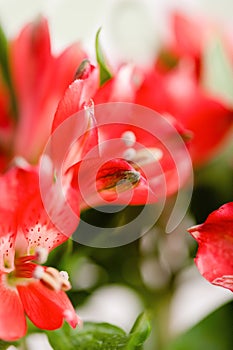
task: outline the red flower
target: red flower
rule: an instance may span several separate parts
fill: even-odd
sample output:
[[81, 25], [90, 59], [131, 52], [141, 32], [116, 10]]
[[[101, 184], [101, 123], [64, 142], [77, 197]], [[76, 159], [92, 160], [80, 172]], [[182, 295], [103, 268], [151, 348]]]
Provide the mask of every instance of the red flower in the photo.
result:
[[12, 40], [8, 45], [10, 77], [15, 101], [12, 100], [12, 96], [4, 85], [3, 76], [1, 77], [0, 86], [1, 95], [0, 100], [0, 110], [1, 114], [0, 125], [0, 129], [1, 141], [1, 150], [9, 162], [14, 156], [21, 156], [31, 162], [36, 163], [42, 151], [49, 136], [51, 128], [53, 116], [56, 110], [57, 105], [69, 84], [74, 80], [75, 73], [78, 67], [86, 55], [81, 48], [79, 44], [75, 44], [69, 47], [63, 52], [57, 56], [52, 53], [51, 48], [50, 39], [47, 21], [42, 18], [35, 22], [26, 25], [16, 39]]
[[[74, 147], [73, 158], [69, 157], [69, 163], [66, 156], [65, 164], [67, 168], [77, 163], [75, 178], [79, 178], [79, 187], [81, 187], [83, 200], [82, 209], [86, 206], [85, 201], [89, 202], [90, 198], [92, 205], [101, 204], [103, 197], [103, 185], [100, 196], [96, 188], [96, 179], [98, 184], [101, 177], [102, 186], [104, 177], [106, 181], [106, 189], [110, 189], [108, 183], [111, 182], [111, 190], [108, 196], [104, 195], [105, 199], [116, 198], [114, 191], [118, 192], [119, 196], [117, 203], [143, 204], [154, 202], [177, 191], [185, 182], [189, 176], [191, 169], [188, 153], [182, 138], [185, 132], [172, 117], [166, 118], [140, 106], [124, 103], [106, 103], [112, 101], [121, 101], [121, 92], [119, 86], [121, 79], [125, 78], [123, 86], [127, 87], [129, 101], [135, 95], [134, 86], [131, 82], [133, 71], [130, 67], [122, 67], [117, 76], [99, 88], [99, 73], [97, 68], [92, 67], [91, 69], [86, 69], [84, 79], [79, 78], [70, 85], [60, 103], [56, 112], [53, 124], [53, 132], [59, 129], [63, 122], [67, 120], [84, 106], [86, 113], [93, 115], [91, 129], [95, 136], [92, 140], [92, 147], [96, 151], [89, 154], [89, 158], [87, 162], [80, 157], [80, 147], [81, 141]], [[131, 183], [133, 191], [131, 199], [128, 203], [129, 194], [119, 194], [119, 189], [117, 183], [124, 179], [127, 182], [138, 177], [140, 173], [139, 180]], [[97, 103], [96, 107], [87, 104], [92, 97]], [[128, 171], [133, 172], [133, 177], [127, 178]], [[121, 186], [126, 192], [128, 187]], [[105, 177], [101, 175], [104, 168]], [[72, 134], [72, 130], [65, 133]], [[85, 174], [89, 173], [88, 180]]]
[[47, 207], [45, 208], [40, 195], [38, 168], [13, 168], [0, 177], [0, 187], [1, 195], [0, 214], [5, 219], [1, 221], [0, 256], [0, 339], [8, 341], [18, 339], [26, 334], [26, 324], [25, 313], [37, 327], [50, 330], [61, 327], [63, 320], [67, 320], [72, 327], [76, 326], [79, 320], [65, 292], [71, 288], [65, 272], [59, 273], [56, 269], [38, 265], [45, 262], [49, 251], [68, 239], [78, 224], [78, 219], [71, 222], [70, 217], [64, 209], [66, 200], [77, 214], [77, 196], [68, 183], [63, 187], [67, 189], [64, 198], [56, 182], [52, 180], [52, 174], [44, 173], [48, 178], [44, 183], [50, 183], [47, 193]]
[[165, 73], [162, 73], [155, 69], [146, 73], [144, 80], [137, 92], [135, 102], [142, 105], [149, 107], [161, 113], [169, 113], [181, 123], [185, 129], [190, 130], [192, 134], [189, 147], [190, 152], [194, 165], [199, 165], [209, 160], [213, 155], [221, 144], [228, 133], [233, 121], [233, 113], [231, 109], [222, 102], [207, 94], [202, 88], [197, 80], [195, 71], [189, 63], [183, 61], [183, 65], [179, 65]]
[[197, 266], [201, 274], [209, 281], [213, 284], [227, 288], [233, 291], [233, 202], [224, 205], [209, 215], [205, 223], [193, 227], [188, 230], [197, 241], [199, 245], [196, 259], [195, 260]]

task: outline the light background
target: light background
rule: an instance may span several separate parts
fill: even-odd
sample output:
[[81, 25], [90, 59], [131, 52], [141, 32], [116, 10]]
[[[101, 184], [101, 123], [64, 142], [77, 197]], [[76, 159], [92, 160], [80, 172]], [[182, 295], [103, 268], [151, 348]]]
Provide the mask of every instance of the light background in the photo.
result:
[[[167, 24], [169, 13], [172, 9], [177, 8], [189, 13], [208, 16], [225, 25], [232, 22], [233, 0], [214, 1], [208, 0], [182, 0], [178, 1], [170, 0], [163, 1], [143, 0], [43, 0], [36, 1], [27, 0], [0, 0], [0, 20], [8, 36], [13, 37], [25, 23], [34, 19], [41, 13], [48, 18], [52, 37], [53, 51], [59, 51], [72, 42], [80, 40], [93, 52], [95, 34], [98, 28], [102, 27], [101, 38], [108, 56], [113, 56], [117, 60], [127, 59], [145, 63], [149, 61], [156, 51], [156, 47], [161, 35], [167, 35]], [[175, 332], [179, 332], [190, 326], [227, 300], [232, 299], [232, 295], [229, 291], [212, 286], [202, 279], [196, 269], [187, 272], [186, 276], [174, 299], [171, 317], [171, 325]], [[89, 304], [80, 311], [81, 317], [90, 319], [111, 322], [128, 329], [141, 308], [140, 302], [132, 291], [119, 287], [110, 286], [92, 296]], [[37, 345], [32, 341], [33, 350], [49, 348], [45, 341], [42, 346], [37, 338]], [[116, 308], [108, 308], [116, 303], [116, 293], [118, 297], [118, 303]], [[128, 319], [125, 310], [128, 306]]]

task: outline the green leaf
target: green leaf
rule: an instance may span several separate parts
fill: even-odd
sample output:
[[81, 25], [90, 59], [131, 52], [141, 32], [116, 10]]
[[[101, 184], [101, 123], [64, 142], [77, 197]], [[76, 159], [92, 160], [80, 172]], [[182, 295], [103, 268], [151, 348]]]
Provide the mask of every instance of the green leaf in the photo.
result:
[[208, 316], [185, 334], [181, 335], [181, 336], [170, 344], [165, 350], [198, 350], [202, 349], [209, 350], [227, 350], [232, 349], [233, 339], [233, 329], [232, 320], [233, 306], [233, 302], [223, 306]]
[[124, 331], [117, 327], [106, 323], [101, 323], [97, 324], [86, 322], [82, 330], [77, 328], [74, 331], [67, 323], [60, 329], [53, 332], [47, 332], [48, 337], [51, 345], [54, 349], [59, 350], [73, 350], [77, 349], [82, 350], [107, 350], [124, 349], [127, 342], [127, 336]]
[[136, 349], [141, 346], [142, 346], [145, 341], [149, 336], [151, 331], [151, 327], [149, 319], [147, 313], [143, 313], [138, 316], [138, 317], [130, 332], [130, 335], [126, 350]]
[[97, 32], [95, 42], [96, 55], [96, 59], [99, 65], [100, 73], [100, 86], [101, 86], [107, 81], [112, 78], [112, 75], [109, 70], [106, 64], [103, 52], [101, 46], [99, 42], [99, 37], [101, 29], [101, 27]]
[[121, 328], [105, 323], [96, 323], [86, 322], [82, 329], [77, 328], [73, 329], [66, 323], [61, 329], [51, 332], [47, 332], [49, 341], [52, 347], [57, 350], [73, 350], [77, 349], [82, 350], [128, 350], [139, 349], [148, 336], [150, 327], [146, 316], [140, 315], [128, 336]]
[[228, 55], [219, 39], [215, 38], [206, 45], [203, 58], [202, 84], [207, 91], [215, 96], [220, 98], [231, 106], [233, 106], [233, 66]]
[[9, 91], [11, 102], [11, 106], [12, 112], [11, 114], [14, 119], [17, 119], [17, 106], [16, 99], [15, 95], [11, 78], [9, 63], [8, 50], [8, 42], [2, 27], [0, 24], [0, 69], [4, 79]]

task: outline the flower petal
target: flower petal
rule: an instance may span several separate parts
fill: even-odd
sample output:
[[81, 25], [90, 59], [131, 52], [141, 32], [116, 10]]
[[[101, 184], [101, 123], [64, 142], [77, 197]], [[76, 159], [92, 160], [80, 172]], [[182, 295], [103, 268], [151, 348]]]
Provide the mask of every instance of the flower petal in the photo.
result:
[[213, 154], [221, 144], [228, 133], [233, 122], [232, 111], [220, 101], [213, 98], [204, 92], [196, 78], [193, 66], [189, 64], [183, 64], [171, 70], [167, 74], [162, 74], [155, 70], [145, 73], [145, 79], [136, 94], [136, 103], [149, 107], [160, 113], [168, 113], [178, 120], [179, 123], [183, 124], [184, 128], [191, 131], [194, 134], [189, 143], [189, 149], [194, 165], [198, 165], [207, 161]]
[[[12, 220], [13, 221], [8, 224], [9, 225], [4, 227], [4, 230], [8, 230], [8, 231], [4, 236], [0, 237], [0, 271], [8, 272], [12, 270], [14, 266], [15, 247], [16, 231], [16, 227], [13, 227], [14, 221], [13, 214], [12, 216]], [[9, 216], [9, 213], [3, 213], [1, 210], [1, 215], [4, 214], [6, 215], [6, 218], [11, 220]], [[0, 226], [3, 226], [2, 221]], [[3, 222], [5, 223], [5, 218]]]
[[[17, 131], [14, 140], [15, 153], [22, 156], [31, 161], [35, 162], [42, 151], [49, 136], [53, 118], [58, 102], [62, 97], [66, 89], [74, 79], [76, 69], [86, 55], [79, 44], [75, 44], [68, 48], [62, 53], [58, 57], [54, 56], [51, 50], [49, 30], [47, 20], [42, 17], [38, 20], [27, 25], [16, 39], [11, 42], [10, 49], [10, 60], [12, 71], [18, 106], [19, 118], [17, 126]], [[25, 70], [22, 70], [22, 66], [28, 67], [25, 77]]]
[[39, 193], [31, 199], [27, 206], [25, 207], [21, 217], [20, 226], [28, 242], [28, 253], [32, 254], [35, 250], [36, 247], [42, 247], [51, 250], [62, 243], [67, 240], [74, 231], [78, 224], [79, 217], [78, 208], [78, 200], [75, 192], [70, 188], [64, 196], [61, 188], [54, 186], [49, 189], [46, 197], [43, 203]]
[[4, 282], [5, 275], [2, 275], [0, 282], [0, 339], [7, 341], [11, 341], [15, 340], [24, 336], [26, 332], [26, 321], [23, 306], [19, 297], [17, 290], [12, 289], [5, 286], [5, 280]]
[[25, 311], [27, 315], [34, 324], [38, 327], [42, 329], [53, 330], [58, 328], [62, 326], [64, 319], [68, 321], [72, 327], [76, 327], [79, 320], [72, 305], [67, 296], [63, 291], [54, 291], [49, 289], [40, 282], [36, 282], [30, 284], [26, 286], [18, 286], [17, 288], [24, 307]]
[[98, 87], [99, 82], [98, 77], [98, 70], [94, 69], [89, 76], [85, 79], [78, 79], [73, 82], [67, 89], [63, 97], [59, 103], [57, 110], [55, 114], [53, 122], [52, 131], [53, 131], [65, 120], [77, 112], [82, 108], [84, 103], [88, 103], [95, 93]]
[[137, 79], [140, 79], [140, 75], [136, 68], [131, 64], [127, 64], [121, 66], [114, 77], [108, 81], [102, 86], [98, 90], [93, 98], [93, 99], [96, 104], [110, 102], [134, 102], [137, 88], [138, 88]]
[[194, 226], [188, 230], [197, 241], [199, 245], [197, 255], [195, 261], [200, 272], [204, 277], [212, 283], [220, 285], [233, 291], [233, 284], [232, 280], [233, 272], [233, 202], [224, 205], [209, 215], [206, 221], [202, 225]]
[[20, 208], [18, 207], [24, 208], [24, 204], [27, 203], [29, 198], [34, 195], [38, 181], [37, 167], [28, 166], [27, 168], [20, 168], [16, 166], [13, 167], [5, 173], [0, 176], [0, 191], [1, 195], [0, 208], [14, 212], [15, 212]]
[[84, 80], [80, 79], [73, 82], [66, 91], [64, 97], [59, 104], [55, 116], [49, 144], [46, 146], [50, 156], [56, 168], [63, 168], [63, 172], [64, 172], [73, 165], [77, 163], [88, 153], [89, 149], [96, 147], [96, 156], [98, 153], [98, 134], [95, 120], [93, 103], [90, 99], [92, 95], [90, 90], [95, 89], [95, 84], [97, 84], [97, 79], [90, 87], [89, 84], [96, 78], [92, 76], [96, 73], [96, 68], [91, 74], [91, 76]]
[[[33, 254], [36, 247], [42, 247], [51, 250], [69, 238], [76, 228], [79, 221], [79, 203], [77, 193], [71, 186], [72, 174], [68, 173], [65, 175], [58, 173], [55, 175], [53, 165], [49, 157], [45, 156], [41, 158], [40, 170], [35, 179], [35, 183], [33, 185], [35, 190], [31, 197], [27, 197], [27, 201], [20, 210], [18, 220], [18, 229], [23, 232], [28, 242], [28, 253]], [[25, 192], [27, 192], [27, 188], [25, 186]]]

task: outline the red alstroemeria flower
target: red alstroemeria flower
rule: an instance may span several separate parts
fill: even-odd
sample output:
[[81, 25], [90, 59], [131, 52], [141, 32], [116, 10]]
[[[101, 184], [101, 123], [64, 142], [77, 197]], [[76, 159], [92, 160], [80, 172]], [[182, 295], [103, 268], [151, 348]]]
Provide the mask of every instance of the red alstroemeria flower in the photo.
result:
[[159, 54], [155, 61], [155, 67], [146, 69], [142, 76], [142, 82], [137, 92], [136, 102], [149, 107], [161, 113], [168, 113], [177, 119], [178, 122], [182, 123], [184, 128], [192, 132], [192, 137], [189, 148], [192, 159], [195, 166], [201, 165], [211, 159], [229, 134], [229, 129], [231, 128], [233, 120], [233, 113], [232, 106], [223, 97], [212, 94], [205, 90], [202, 80], [205, 68], [203, 64], [205, 56], [206, 47], [217, 37], [221, 37], [222, 42], [229, 53], [231, 52], [230, 42], [227, 38], [227, 31], [221, 27], [207, 19], [200, 17], [196, 18], [188, 17], [181, 13], [171, 13], [170, 30], [170, 36], [164, 39], [161, 46]]
[[183, 64], [172, 69], [166, 73], [162, 73], [155, 69], [147, 72], [144, 80], [137, 92], [135, 102], [142, 105], [149, 107], [160, 113], [168, 113], [174, 117], [178, 122], [182, 124], [184, 128], [191, 131], [192, 135], [189, 145], [190, 154], [194, 165], [199, 165], [209, 160], [220, 146], [228, 133], [233, 123], [233, 111], [222, 102], [207, 94], [200, 86], [196, 78], [196, 74], [191, 64]]
[[36, 326], [43, 329], [53, 330], [60, 327], [65, 319], [73, 328], [77, 325], [79, 320], [65, 292], [70, 286], [66, 272], [59, 272], [53, 268], [39, 265], [45, 262], [49, 252], [63, 242], [67, 240], [77, 226], [78, 220], [70, 221], [70, 217], [65, 209], [66, 201], [78, 214], [78, 206], [77, 195], [66, 180], [65, 188], [65, 194], [60, 192], [52, 173], [50, 176], [47, 168], [43, 175], [40, 171], [40, 176], [47, 176], [45, 183], [51, 185], [46, 189], [47, 193], [46, 209], [42, 200], [39, 185], [39, 176], [37, 168], [13, 168], [0, 177], [0, 186], [1, 196], [0, 211], [2, 219], [0, 229], [0, 318], [0, 339], [11, 341], [24, 336], [26, 332], [26, 324], [25, 313]]
[[[91, 153], [87, 162], [83, 161], [78, 166], [75, 176], [81, 183], [83, 200], [91, 199], [92, 204], [99, 204], [102, 198], [115, 198], [116, 192], [121, 192], [123, 187], [127, 193], [128, 186], [122, 186], [122, 179], [132, 185], [133, 193], [130, 204], [142, 204], [155, 202], [160, 198], [175, 192], [183, 185], [189, 176], [191, 163], [187, 161], [188, 153], [182, 141], [185, 132], [178, 124], [174, 118], [165, 118], [143, 107], [125, 103], [119, 104], [105, 102], [118, 101], [125, 102], [120, 91], [120, 82], [122, 81], [123, 90], [128, 91], [127, 99], [131, 102], [135, 97], [136, 85], [132, 84], [134, 71], [131, 66], [122, 66], [118, 74], [99, 89], [99, 74], [98, 69], [86, 63], [83, 76], [80, 70], [79, 78], [70, 85], [59, 105], [53, 123], [53, 133], [67, 120], [84, 106], [87, 113], [93, 114], [95, 118], [94, 127], [98, 140], [99, 145], [96, 149], [96, 154]], [[80, 147], [76, 147], [75, 157], [68, 167], [80, 161]], [[102, 183], [101, 196], [93, 198], [93, 194], [99, 190], [95, 187], [96, 182]], [[128, 194], [119, 196], [119, 203], [128, 203]], [[95, 109], [87, 104], [92, 97], [97, 103]], [[107, 182], [104, 190], [103, 182], [104, 178]], [[105, 194], [108, 187], [109, 195]], [[84, 175], [88, 173], [88, 179]], [[120, 188], [116, 183], [120, 182]], [[84, 201], [81, 207], [85, 207]]]
[[0, 102], [0, 110], [1, 114], [0, 123], [0, 128], [1, 142], [0, 146], [7, 163], [15, 156], [19, 156], [23, 157], [33, 164], [37, 162], [48, 138], [50, 133], [53, 117], [59, 101], [62, 97], [67, 87], [74, 79], [76, 70], [86, 55], [79, 44], [74, 44], [58, 55], [53, 54], [51, 47], [50, 38], [47, 20], [41, 18], [35, 22], [27, 24], [17, 37], [8, 43], [10, 78], [12, 82], [12, 86], [15, 97], [15, 101], [12, 100], [12, 95], [9, 93], [4, 85], [3, 74], [0, 78], [0, 89], [1, 93]]
[[209, 281], [213, 284], [227, 288], [233, 291], [233, 202], [224, 205], [217, 210], [211, 213], [203, 224], [192, 227], [188, 230], [197, 241], [199, 245], [197, 255], [195, 259], [196, 264], [201, 274]]
[[170, 34], [163, 43], [156, 65], [157, 69], [165, 72], [170, 69], [180, 61], [178, 60], [184, 60], [183, 59], [192, 61], [192, 62], [195, 67], [195, 71], [198, 77], [199, 76], [201, 67], [201, 57], [206, 44], [211, 37], [214, 31], [214, 24], [206, 19], [200, 17], [189, 17], [180, 12], [172, 12], [170, 19]]

